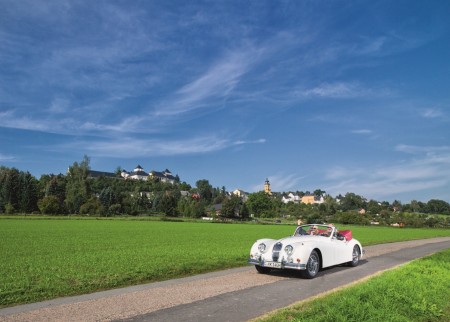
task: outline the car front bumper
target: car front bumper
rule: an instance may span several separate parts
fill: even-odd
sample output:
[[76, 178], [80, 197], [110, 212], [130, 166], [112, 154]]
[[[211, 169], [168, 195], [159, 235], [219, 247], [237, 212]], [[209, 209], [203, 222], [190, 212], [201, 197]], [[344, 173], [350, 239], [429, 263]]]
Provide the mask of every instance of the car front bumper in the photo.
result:
[[286, 269], [301, 270], [305, 270], [306, 268], [306, 264], [294, 263], [290, 263], [285, 261], [279, 262], [264, 261], [263, 259], [248, 258], [248, 264], [253, 265], [257, 265], [263, 267], [271, 268], [276, 269]]

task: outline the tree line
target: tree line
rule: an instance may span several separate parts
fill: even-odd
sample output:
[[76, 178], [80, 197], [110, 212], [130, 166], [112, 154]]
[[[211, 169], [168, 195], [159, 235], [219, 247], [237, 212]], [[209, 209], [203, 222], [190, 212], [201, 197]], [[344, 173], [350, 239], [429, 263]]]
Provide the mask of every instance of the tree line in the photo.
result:
[[[90, 178], [89, 158], [85, 156], [81, 162], [75, 162], [69, 168], [66, 174], [42, 175], [38, 180], [28, 172], [20, 171], [14, 168], [0, 167], [0, 213], [10, 214], [19, 213], [38, 213], [52, 215], [74, 214], [104, 216], [153, 214], [199, 218], [208, 215], [246, 220], [251, 217], [260, 218], [300, 218], [306, 222], [333, 222], [367, 224], [377, 222], [382, 224], [403, 223], [409, 226], [419, 227], [424, 226], [448, 226], [450, 216], [436, 217], [428, 214], [450, 215], [450, 204], [442, 200], [432, 199], [425, 203], [414, 200], [406, 205], [397, 200], [392, 203], [366, 199], [354, 193], [348, 193], [334, 198], [321, 189], [315, 190], [313, 194], [324, 197], [324, 202], [320, 204], [284, 203], [280, 199], [288, 193], [274, 193], [270, 195], [262, 191], [249, 194], [247, 201], [227, 192], [225, 187], [214, 189], [207, 179], [198, 180], [194, 187], [178, 179], [174, 184], [162, 182], [156, 179], [142, 180], [126, 180], [108, 177]], [[300, 196], [311, 193], [297, 191]], [[359, 212], [364, 208], [364, 213]]]

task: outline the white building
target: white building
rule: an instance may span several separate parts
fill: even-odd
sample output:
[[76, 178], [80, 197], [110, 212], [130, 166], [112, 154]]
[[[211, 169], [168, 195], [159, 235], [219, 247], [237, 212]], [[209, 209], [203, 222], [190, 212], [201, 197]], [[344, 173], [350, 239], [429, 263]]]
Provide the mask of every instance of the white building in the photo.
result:
[[151, 171], [149, 175], [151, 179], [158, 179], [162, 182], [174, 184], [176, 182], [176, 178], [174, 177], [170, 171], [171, 170], [165, 169], [167, 170], [161, 171], [163, 172]]
[[126, 179], [143, 180], [148, 180], [148, 178], [149, 174], [145, 172], [143, 168], [139, 165], [137, 165], [135, 169], [131, 172], [126, 172], [128, 171], [124, 170], [121, 172], [121, 176]]
[[283, 196], [282, 198], [282, 202], [286, 204], [289, 202], [299, 203], [301, 200], [301, 198], [297, 195], [292, 194], [294, 193], [290, 193], [286, 196]]
[[232, 194], [237, 196], [241, 198], [244, 202], [246, 202], [248, 198], [248, 193], [244, 192], [243, 190], [237, 189], [233, 191]]

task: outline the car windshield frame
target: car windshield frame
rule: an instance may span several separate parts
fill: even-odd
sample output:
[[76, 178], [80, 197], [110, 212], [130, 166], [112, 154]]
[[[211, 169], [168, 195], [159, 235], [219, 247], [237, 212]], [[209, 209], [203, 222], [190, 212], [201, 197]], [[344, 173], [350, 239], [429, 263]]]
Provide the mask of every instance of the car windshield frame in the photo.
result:
[[[328, 238], [332, 237], [337, 235], [337, 230], [335, 226], [334, 225], [326, 224], [305, 224], [297, 227], [295, 231], [293, 236], [320, 236]], [[331, 228], [331, 232], [332, 233], [328, 234], [328, 229]]]

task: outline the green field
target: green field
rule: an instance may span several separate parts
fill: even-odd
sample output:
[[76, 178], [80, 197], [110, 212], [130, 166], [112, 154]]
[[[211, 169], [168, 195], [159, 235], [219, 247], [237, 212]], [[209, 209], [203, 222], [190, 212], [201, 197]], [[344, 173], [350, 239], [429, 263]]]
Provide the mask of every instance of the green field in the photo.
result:
[[305, 322], [354, 321], [450, 321], [450, 280], [449, 276], [450, 268], [450, 248], [431, 256], [416, 260], [401, 267], [371, 278], [369, 280], [317, 299], [302, 302], [287, 308], [279, 310], [265, 317], [254, 320], [262, 322], [290, 321], [294, 322], [299, 321]]
[[[249, 248], [256, 239], [265, 237], [280, 238], [291, 234], [295, 227], [286, 225], [227, 224], [192, 222], [140, 221], [134, 220], [78, 220], [62, 219], [58, 220], [36, 219], [0, 219], [0, 290], [0, 305], [5, 306], [38, 301], [63, 296], [87, 293], [99, 290], [190, 275], [215, 270], [246, 265]], [[403, 240], [450, 236], [450, 230], [438, 229], [402, 229], [386, 227], [367, 227], [337, 226], [342, 229], [353, 229], [353, 236], [366, 245]]]

